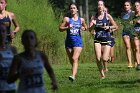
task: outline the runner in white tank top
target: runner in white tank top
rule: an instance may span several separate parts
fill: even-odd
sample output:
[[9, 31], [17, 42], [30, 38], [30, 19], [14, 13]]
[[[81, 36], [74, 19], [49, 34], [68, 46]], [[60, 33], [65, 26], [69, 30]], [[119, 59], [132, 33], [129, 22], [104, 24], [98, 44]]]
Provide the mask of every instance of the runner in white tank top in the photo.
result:
[[5, 42], [7, 35], [7, 30], [5, 24], [1, 23], [0, 24], [0, 93], [15, 93], [16, 89], [16, 85], [15, 82], [14, 82], [10, 84], [7, 83], [7, 80], [9, 71], [12, 61], [12, 60], [14, 56], [14, 54], [18, 53], [16, 52], [16, 48], [10, 45], [6, 45]]
[[37, 40], [35, 32], [31, 30], [25, 30], [22, 35], [22, 43], [24, 47], [25, 51], [15, 56], [13, 60], [9, 75], [8, 80], [9, 84], [10, 83], [18, 79], [16, 78], [19, 78], [20, 82], [19, 80], [18, 92], [16, 93], [46, 93], [44, 85], [44, 68], [46, 69], [52, 81], [52, 89], [56, 90], [57, 89], [57, 85], [55, 77], [53, 70], [48, 61], [48, 60], [47, 56], [43, 53], [35, 49], [37, 45]]

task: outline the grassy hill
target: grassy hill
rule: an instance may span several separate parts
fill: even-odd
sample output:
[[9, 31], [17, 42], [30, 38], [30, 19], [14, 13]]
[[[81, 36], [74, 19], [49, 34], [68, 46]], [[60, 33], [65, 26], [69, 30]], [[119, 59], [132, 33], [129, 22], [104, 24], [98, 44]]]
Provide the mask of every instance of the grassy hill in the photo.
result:
[[60, 59], [59, 56], [60, 55], [62, 56], [66, 53], [62, 52], [62, 53], [58, 55], [61, 51], [64, 51], [64, 45], [63, 47], [64, 37], [64, 33], [60, 33], [58, 29], [59, 21], [59, 19], [56, 19], [53, 12], [52, 7], [48, 4], [47, 0], [9, 0], [8, 3], [7, 10], [15, 13], [16, 16], [21, 28], [19, 33], [17, 33], [16, 37], [13, 44], [18, 48], [19, 52], [23, 50], [22, 48], [21, 41], [21, 33], [26, 29], [32, 29], [37, 33], [39, 44], [39, 49], [47, 53], [49, 56], [51, 62], [56, 62], [56, 59]]

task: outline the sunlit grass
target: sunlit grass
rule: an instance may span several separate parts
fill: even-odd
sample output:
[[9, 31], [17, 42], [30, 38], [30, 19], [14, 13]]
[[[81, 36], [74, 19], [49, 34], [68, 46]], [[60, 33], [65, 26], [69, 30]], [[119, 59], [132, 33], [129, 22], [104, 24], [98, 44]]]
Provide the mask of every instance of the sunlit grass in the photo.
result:
[[[106, 78], [103, 80], [100, 79], [100, 77], [98, 69], [95, 63], [86, 63], [82, 64], [79, 64], [78, 75], [77, 73], [76, 81], [72, 82], [71, 83], [68, 79], [68, 76], [71, 75], [71, 68], [70, 64], [66, 65], [53, 65], [54, 71], [55, 71], [58, 82], [59, 88], [58, 93], [139, 93], [140, 89], [140, 72], [135, 70], [135, 68], [130, 68], [132, 69], [127, 68], [127, 67], [126, 63], [117, 63], [113, 64], [109, 63], [109, 72], [106, 73]], [[48, 92], [51, 93], [50, 86], [48, 81], [51, 81], [47, 78], [49, 77], [45, 77], [46, 81], [47, 85]]]

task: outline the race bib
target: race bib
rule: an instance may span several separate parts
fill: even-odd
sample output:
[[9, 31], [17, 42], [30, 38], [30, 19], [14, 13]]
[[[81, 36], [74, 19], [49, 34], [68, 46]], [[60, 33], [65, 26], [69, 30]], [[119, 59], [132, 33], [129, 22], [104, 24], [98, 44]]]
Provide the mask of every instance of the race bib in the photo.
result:
[[70, 34], [73, 35], [78, 35], [79, 33], [79, 29], [70, 29]]
[[27, 76], [26, 76], [24, 80], [25, 84], [27, 87], [28, 88], [35, 87], [39, 87], [43, 86], [43, 79], [41, 74], [33, 74], [35, 75]]
[[140, 27], [134, 27], [134, 29], [135, 31], [140, 33]]
[[2, 80], [6, 80], [8, 76], [9, 68], [7, 67], [2, 67], [4, 68], [0, 68], [0, 79]]

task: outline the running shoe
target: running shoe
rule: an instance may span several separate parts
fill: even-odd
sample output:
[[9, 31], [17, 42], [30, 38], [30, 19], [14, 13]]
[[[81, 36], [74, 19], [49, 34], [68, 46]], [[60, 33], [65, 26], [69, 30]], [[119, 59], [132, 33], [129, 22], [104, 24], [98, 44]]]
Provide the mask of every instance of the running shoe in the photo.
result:
[[75, 79], [75, 77], [71, 76], [69, 76], [69, 79], [72, 83]]

